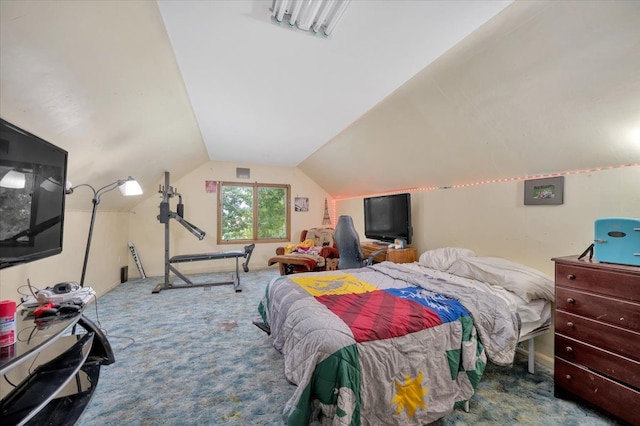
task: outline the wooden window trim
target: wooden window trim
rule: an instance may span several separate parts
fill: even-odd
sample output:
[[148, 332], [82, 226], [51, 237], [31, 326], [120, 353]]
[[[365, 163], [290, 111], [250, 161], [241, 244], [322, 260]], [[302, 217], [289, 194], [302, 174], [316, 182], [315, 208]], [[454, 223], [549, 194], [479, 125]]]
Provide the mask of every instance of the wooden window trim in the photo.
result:
[[[272, 184], [255, 182], [253, 183], [228, 181], [217, 181], [217, 245], [260, 243], [279, 243], [291, 241], [291, 185], [285, 184]], [[222, 240], [222, 188], [225, 186], [240, 186], [253, 188], [253, 239]], [[286, 189], [286, 234], [285, 238], [280, 238], [260, 239], [256, 238], [258, 234], [258, 189], [269, 187]]]

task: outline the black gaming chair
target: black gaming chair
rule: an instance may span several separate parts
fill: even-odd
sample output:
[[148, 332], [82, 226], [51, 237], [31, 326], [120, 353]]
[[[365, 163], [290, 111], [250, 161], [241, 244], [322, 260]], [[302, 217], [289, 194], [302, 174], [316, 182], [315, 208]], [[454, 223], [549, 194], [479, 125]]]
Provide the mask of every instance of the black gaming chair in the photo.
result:
[[342, 215], [338, 219], [334, 232], [334, 241], [339, 253], [338, 269], [342, 270], [347, 269], [360, 268], [367, 265], [371, 265], [375, 256], [386, 251], [385, 247], [370, 254], [369, 259], [365, 259], [361, 249], [359, 236], [353, 224], [352, 216]]

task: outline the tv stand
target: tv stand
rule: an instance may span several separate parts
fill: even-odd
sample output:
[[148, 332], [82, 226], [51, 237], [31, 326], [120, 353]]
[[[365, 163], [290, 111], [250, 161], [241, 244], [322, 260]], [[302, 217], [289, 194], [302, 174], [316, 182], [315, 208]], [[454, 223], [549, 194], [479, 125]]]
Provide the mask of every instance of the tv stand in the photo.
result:
[[106, 336], [92, 321], [85, 317], [81, 312], [66, 318], [54, 317], [46, 321], [36, 320], [25, 311], [21, 311], [17, 319], [17, 342], [10, 346], [0, 348], [0, 373], [3, 377], [0, 386], [0, 424], [25, 424], [74, 425], [90, 401], [97, 386], [101, 365], [107, 365], [115, 362], [115, 357]]
[[[411, 263], [417, 261], [417, 251], [415, 248], [395, 249], [390, 248], [384, 253], [379, 254], [374, 257], [374, 262], [390, 261], [396, 263]], [[379, 250], [381, 246], [373, 242], [361, 243], [361, 249], [365, 258], [369, 258], [372, 252]]]

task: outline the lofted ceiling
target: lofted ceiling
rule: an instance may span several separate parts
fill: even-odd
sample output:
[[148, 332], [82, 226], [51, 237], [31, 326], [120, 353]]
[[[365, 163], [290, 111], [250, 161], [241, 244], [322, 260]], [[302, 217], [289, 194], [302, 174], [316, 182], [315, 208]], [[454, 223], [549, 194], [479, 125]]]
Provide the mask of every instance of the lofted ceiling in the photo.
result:
[[[334, 196], [341, 198], [408, 188], [446, 188], [504, 179], [512, 179], [640, 164], [640, 1], [579, 1], [527, 2], [517, 1], [421, 71], [299, 165], [302, 170]], [[352, 156], [358, 156], [358, 167], [353, 167]], [[331, 173], [326, 173], [325, 164], [330, 164]]]
[[[207, 154], [156, 3], [145, 1], [2, 1], [0, 5], [0, 115], [6, 120], [69, 151], [68, 179], [74, 184], [88, 183], [98, 188], [131, 175], [139, 180], [146, 194], [154, 194], [165, 169], [180, 177], [207, 160]], [[139, 197], [107, 196], [101, 200], [101, 209], [127, 209], [139, 202]], [[91, 208], [91, 192], [84, 187], [66, 198], [67, 208], [87, 209]]]
[[350, 2], [337, 28], [328, 39], [272, 23], [270, 17], [271, 0], [259, 1], [162, 1], [158, 4], [200, 128], [211, 159], [290, 166], [295, 166], [335, 136], [422, 69], [506, 7], [513, 0], [461, 1], [370, 0]]
[[[439, 187], [534, 174], [639, 163], [640, 145], [635, 135], [640, 129], [640, 2], [506, 1], [352, 1], [332, 38], [324, 39], [278, 27], [270, 22], [270, 0], [236, 1], [0, 1], [0, 117], [70, 151], [69, 180], [98, 187], [133, 174], [148, 194], [154, 193], [165, 169], [176, 179], [208, 160], [298, 167], [336, 198], [415, 187]], [[111, 208], [127, 208], [139, 201], [106, 196], [102, 203]], [[86, 208], [91, 198], [72, 195], [66, 200], [71, 208]]]

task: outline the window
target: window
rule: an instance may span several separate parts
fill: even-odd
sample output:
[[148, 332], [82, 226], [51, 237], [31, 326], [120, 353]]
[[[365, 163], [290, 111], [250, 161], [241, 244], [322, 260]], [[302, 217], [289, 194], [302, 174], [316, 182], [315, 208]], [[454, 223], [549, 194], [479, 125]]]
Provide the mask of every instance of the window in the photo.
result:
[[221, 182], [218, 185], [218, 244], [231, 243], [262, 242], [273, 242], [290, 241], [290, 186], [273, 184]]

